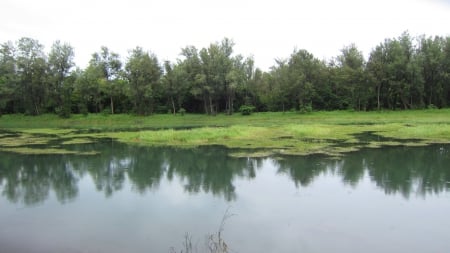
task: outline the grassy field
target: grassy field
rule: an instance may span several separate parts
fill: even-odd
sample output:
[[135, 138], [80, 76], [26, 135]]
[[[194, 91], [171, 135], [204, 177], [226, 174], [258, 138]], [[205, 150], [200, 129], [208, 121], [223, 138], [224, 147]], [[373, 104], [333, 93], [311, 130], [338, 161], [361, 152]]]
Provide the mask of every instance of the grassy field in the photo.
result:
[[237, 114], [231, 116], [223, 115], [214, 116], [196, 115], [158, 115], [143, 117], [128, 115], [74, 115], [69, 119], [61, 119], [54, 115], [44, 115], [35, 117], [18, 115], [3, 115], [0, 119], [0, 130], [20, 133], [20, 137], [0, 136], [0, 149], [5, 151], [24, 150], [28, 153], [33, 153], [28, 147], [34, 143], [41, 144], [63, 138], [65, 145], [80, 143], [99, 137], [115, 138], [119, 141], [143, 145], [189, 147], [204, 145], [221, 145], [236, 149], [235, 156], [263, 156], [278, 153], [282, 154], [303, 155], [317, 153], [336, 155], [366, 147], [378, 147], [388, 145], [426, 145], [432, 143], [450, 143], [450, 109], [436, 110], [367, 112], [354, 112], [340, 111], [299, 114], [294, 112], [284, 113], [258, 113], [248, 116]]

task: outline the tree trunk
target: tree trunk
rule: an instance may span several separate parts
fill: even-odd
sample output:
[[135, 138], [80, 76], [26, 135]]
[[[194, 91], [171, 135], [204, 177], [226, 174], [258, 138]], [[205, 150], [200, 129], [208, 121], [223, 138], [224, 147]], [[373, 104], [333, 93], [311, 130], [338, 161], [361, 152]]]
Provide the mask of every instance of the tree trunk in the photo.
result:
[[208, 95], [209, 99], [210, 109], [210, 114], [213, 115], [214, 115], [214, 111], [213, 106], [212, 99], [211, 95]]
[[377, 90], [377, 108], [379, 112], [380, 109], [380, 99], [381, 85], [378, 85]]
[[206, 95], [203, 95], [204, 108], [205, 114], [209, 114], [209, 110], [208, 109]]
[[231, 98], [230, 103], [230, 115], [232, 115], [234, 111], [234, 104], [233, 100], [235, 99]]
[[173, 111], [173, 114], [176, 115], [176, 110], [175, 103], [172, 95], [171, 98], [170, 96]]
[[114, 105], [113, 98], [114, 97], [110, 96], [110, 100], [111, 114], [114, 114]]

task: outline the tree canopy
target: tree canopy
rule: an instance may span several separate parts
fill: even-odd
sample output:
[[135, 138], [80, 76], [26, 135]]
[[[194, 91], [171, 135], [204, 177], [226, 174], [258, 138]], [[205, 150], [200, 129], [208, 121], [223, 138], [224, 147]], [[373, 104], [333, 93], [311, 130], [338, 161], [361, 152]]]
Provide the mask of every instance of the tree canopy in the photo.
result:
[[345, 46], [339, 55], [329, 60], [320, 60], [305, 49], [295, 49], [287, 59], [276, 59], [273, 67], [266, 72], [257, 68], [252, 57], [245, 57], [234, 52], [234, 41], [227, 38], [200, 49], [190, 45], [180, 50], [180, 58], [173, 62], [160, 62], [156, 55], [140, 47], [133, 48], [125, 59], [105, 46], [93, 54], [88, 66], [84, 69], [77, 68], [74, 63], [75, 49], [68, 43], [54, 42], [48, 54], [44, 53], [44, 45], [32, 38], [22, 38], [15, 42], [8, 41], [0, 44], [0, 113], [21, 113], [32, 115], [55, 113], [66, 118], [72, 113], [135, 113], [139, 115], [149, 115], [155, 113], [173, 113], [184, 112], [214, 114], [220, 113], [233, 114], [242, 107], [253, 108], [259, 111], [278, 111], [293, 110], [303, 112], [314, 110], [400, 110], [426, 108], [441, 108], [450, 106], [450, 37], [410, 36], [407, 31], [396, 38], [390, 38], [375, 46], [367, 60], [355, 44]]

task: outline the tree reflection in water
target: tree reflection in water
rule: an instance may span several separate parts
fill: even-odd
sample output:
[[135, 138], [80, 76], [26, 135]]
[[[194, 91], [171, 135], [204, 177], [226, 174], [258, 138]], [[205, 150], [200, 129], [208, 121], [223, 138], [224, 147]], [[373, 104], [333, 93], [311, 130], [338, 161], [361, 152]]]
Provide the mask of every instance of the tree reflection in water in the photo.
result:
[[[64, 203], [75, 199], [78, 195], [80, 179], [88, 175], [94, 182], [97, 190], [104, 193], [106, 198], [121, 190], [128, 182], [136, 192], [142, 194], [149, 190], [157, 190], [162, 180], [172, 180], [177, 177], [183, 185], [186, 192], [193, 194], [204, 192], [223, 197], [227, 201], [234, 201], [237, 197], [234, 183], [237, 178], [251, 179], [257, 177], [257, 170], [261, 169], [264, 159], [232, 158], [228, 156], [228, 150], [220, 147], [186, 149], [138, 147], [109, 141], [91, 144], [71, 145], [70, 149], [83, 152], [95, 150], [102, 152], [98, 155], [90, 156], [64, 155], [23, 155], [0, 152], [0, 184], [2, 195], [12, 202], [20, 202], [26, 205], [34, 205], [45, 201], [51, 192], [54, 192], [58, 201]], [[395, 148], [369, 149], [349, 154], [337, 160], [321, 156], [291, 156], [276, 158], [264, 158], [272, 160], [280, 175], [287, 175], [299, 187], [307, 187], [319, 176], [325, 173], [331, 173], [342, 178], [343, 183], [356, 187], [365, 175], [387, 194], [400, 194], [406, 198], [413, 194], [424, 196], [428, 194], [437, 194], [450, 190], [450, 163], [449, 146], [437, 146], [410, 148], [399, 147]]]

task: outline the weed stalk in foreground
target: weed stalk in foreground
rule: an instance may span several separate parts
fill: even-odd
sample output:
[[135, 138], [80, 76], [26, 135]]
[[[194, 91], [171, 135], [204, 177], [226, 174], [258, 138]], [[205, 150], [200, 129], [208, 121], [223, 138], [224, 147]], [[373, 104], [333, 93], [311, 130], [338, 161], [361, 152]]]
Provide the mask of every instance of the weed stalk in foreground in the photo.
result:
[[[231, 207], [228, 207], [225, 212], [223, 216], [217, 232], [207, 235], [206, 240], [206, 244], [207, 252], [212, 253], [228, 253], [229, 248], [225, 241], [222, 237], [222, 233], [223, 233], [226, 220], [227, 220], [236, 214], [229, 213]], [[180, 253], [199, 253], [195, 246], [195, 252], [194, 247], [192, 243], [192, 236], [187, 232], [184, 237], [183, 248], [185, 249], [180, 251]], [[172, 247], [169, 252], [172, 253], [177, 253], [177, 251]]]

